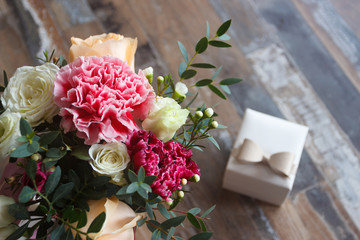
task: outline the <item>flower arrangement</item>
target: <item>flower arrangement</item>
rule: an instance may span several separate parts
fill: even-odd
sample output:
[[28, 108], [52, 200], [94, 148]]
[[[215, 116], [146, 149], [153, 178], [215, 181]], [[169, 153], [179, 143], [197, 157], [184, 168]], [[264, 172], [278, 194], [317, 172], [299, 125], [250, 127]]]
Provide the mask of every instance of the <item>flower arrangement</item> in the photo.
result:
[[[210, 134], [214, 129], [225, 128], [214, 119], [217, 115], [214, 110], [203, 105], [192, 107], [198, 95], [197, 88], [206, 87], [219, 97], [226, 99], [224, 92], [230, 94], [229, 85], [241, 82], [239, 78], [230, 78], [215, 82], [220, 69], [210, 78], [197, 81], [190, 86], [185, 80], [193, 78], [197, 73], [196, 68], [217, 68], [210, 63], [194, 63], [195, 57], [205, 51], [209, 46], [220, 47], [231, 47], [225, 41], [230, 38], [226, 33], [231, 23], [231, 19], [221, 25], [214, 36], [210, 38], [208, 24], [206, 35], [197, 42], [194, 55], [189, 59], [185, 46], [177, 42], [184, 60], [179, 64], [179, 78], [175, 79], [170, 75], [160, 76], [154, 80], [152, 67], [134, 72], [134, 62], [137, 40], [110, 33], [90, 37], [84, 40], [73, 37], [68, 62], [62, 57], [54, 58], [54, 51], [49, 55], [44, 51], [43, 65], [32, 67], [20, 67], [9, 80], [4, 70], [4, 85], [1, 89], [0, 142], [0, 175], [2, 179], [0, 201], [0, 238], [9, 240], [22, 239], [85, 239], [134, 239], [134, 229], [145, 225], [152, 233], [152, 239], [184, 239], [175, 235], [175, 230], [186, 219], [201, 231], [190, 239], [209, 239], [212, 233], [208, 232], [204, 222], [214, 207], [203, 212], [197, 207], [186, 212], [176, 211], [176, 206], [186, 194], [182, 186], [200, 180], [201, 172], [191, 155], [193, 150], [203, 150], [198, 140], [207, 139], [219, 146]], [[161, 213], [165, 220], [161, 222], [157, 218]]]

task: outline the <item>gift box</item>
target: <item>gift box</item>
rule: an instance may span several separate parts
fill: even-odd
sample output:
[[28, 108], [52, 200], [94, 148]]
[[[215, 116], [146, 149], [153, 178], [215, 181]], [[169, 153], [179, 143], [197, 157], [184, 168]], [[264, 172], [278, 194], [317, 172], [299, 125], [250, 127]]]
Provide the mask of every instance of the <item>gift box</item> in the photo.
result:
[[281, 205], [291, 190], [294, 182], [297, 168], [299, 164], [304, 145], [308, 131], [308, 127], [297, 124], [278, 118], [249, 109], [246, 109], [240, 131], [235, 143], [225, 171], [223, 182], [223, 188], [277, 205]]

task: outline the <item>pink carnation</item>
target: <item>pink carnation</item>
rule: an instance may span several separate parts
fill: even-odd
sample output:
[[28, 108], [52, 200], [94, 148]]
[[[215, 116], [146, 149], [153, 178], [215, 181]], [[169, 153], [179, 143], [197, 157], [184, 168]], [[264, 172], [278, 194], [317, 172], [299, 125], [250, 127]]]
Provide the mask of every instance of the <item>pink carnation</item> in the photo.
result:
[[135, 121], [145, 119], [154, 102], [155, 97], [153, 89], [144, 75], [140, 70], [138, 74], [134, 73], [126, 63], [119, 59], [111, 56], [97, 57], [79, 57], [75, 61], [64, 67], [58, 72], [55, 83], [54, 92], [54, 99], [56, 104], [61, 107], [60, 114], [62, 117], [61, 125], [65, 132], [77, 130], [77, 137], [85, 139], [85, 144], [93, 144], [103, 140], [108, 142], [125, 140], [134, 129], [139, 129]]
[[181, 183], [182, 178], [188, 179], [196, 174], [200, 175], [200, 171], [195, 163], [191, 158], [192, 152], [183, 147], [180, 143], [172, 141], [164, 143], [164, 142], [156, 138], [154, 134], [148, 133], [143, 130], [138, 131], [134, 131], [132, 135], [126, 141], [128, 152], [133, 163], [135, 172], [137, 172], [142, 165], [144, 167], [146, 175], [153, 175], [158, 176], [151, 186], [153, 191], [166, 200], [169, 200], [169, 198], [173, 192], [182, 188]]

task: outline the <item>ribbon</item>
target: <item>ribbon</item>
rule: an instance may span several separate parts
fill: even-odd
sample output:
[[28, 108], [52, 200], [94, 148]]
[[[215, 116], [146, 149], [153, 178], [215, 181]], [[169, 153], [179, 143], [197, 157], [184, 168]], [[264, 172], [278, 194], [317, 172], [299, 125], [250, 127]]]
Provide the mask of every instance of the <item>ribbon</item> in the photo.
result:
[[288, 177], [290, 173], [294, 170], [293, 162], [295, 157], [293, 153], [287, 152], [281, 152], [273, 154], [269, 157], [265, 156], [262, 149], [253, 141], [249, 139], [245, 138], [240, 150], [238, 157], [238, 161], [249, 163], [259, 163], [263, 162], [267, 163], [274, 172], [281, 175]]

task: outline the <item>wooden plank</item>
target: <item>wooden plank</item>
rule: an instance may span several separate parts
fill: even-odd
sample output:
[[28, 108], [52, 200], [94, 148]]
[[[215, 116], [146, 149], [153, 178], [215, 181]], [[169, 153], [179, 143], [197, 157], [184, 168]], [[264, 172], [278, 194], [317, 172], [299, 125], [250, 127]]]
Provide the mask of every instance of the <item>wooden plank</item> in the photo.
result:
[[359, 92], [360, 88], [360, 44], [359, 40], [341, 16], [337, 13], [335, 9], [329, 1], [330, 0], [293, 0], [294, 4], [317, 36], [321, 41], [335, 60], [340, 66], [344, 72], [357, 89]]
[[360, 125], [353, 119], [360, 119], [360, 111], [355, 111], [352, 109], [357, 109], [360, 104], [360, 94], [341, 69], [332, 58], [310, 28], [305, 23], [293, 4], [289, 1], [277, 0], [268, 1], [260, 0], [255, 2], [260, 13], [271, 26], [276, 29], [276, 32], [280, 38], [285, 48], [290, 54], [296, 63], [327, 108], [351, 140], [357, 149], [360, 150]]
[[[308, 83], [289, 61], [283, 49], [276, 45], [272, 45], [263, 49], [258, 50], [248, 55], [249, 59], [253, 60], [253, 66], [259, 80], [263, 85], [271, 94], [274, 100], [287, 118], [309, 126], [310, 130], [306, 144], [306, 148], [309, 154], [316, 163], [321, 169], [326, 178], [336, 190], [339, 195], [340, 200], [358, 227], [360, 226], [360, 203], [358, 200], [360, 196], [360, 187], [358, 183], [360, 182], [360, 171], [359, 154], [349, 141], [345, 134], [336, 122]], [[320, 129], [327, 129], [327, 131], [320, 131]]]

